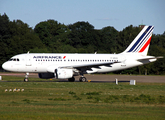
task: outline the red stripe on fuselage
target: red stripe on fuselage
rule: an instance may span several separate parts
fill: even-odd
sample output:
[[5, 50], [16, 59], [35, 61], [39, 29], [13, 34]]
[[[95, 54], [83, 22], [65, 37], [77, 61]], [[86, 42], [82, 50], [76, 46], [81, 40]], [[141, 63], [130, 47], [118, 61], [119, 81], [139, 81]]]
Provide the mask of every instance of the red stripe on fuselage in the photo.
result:
[[152, 36], [151, 36], [146, 43], [139, 52], [143, 52], [147, 47], [150, 43], [151, 39]]

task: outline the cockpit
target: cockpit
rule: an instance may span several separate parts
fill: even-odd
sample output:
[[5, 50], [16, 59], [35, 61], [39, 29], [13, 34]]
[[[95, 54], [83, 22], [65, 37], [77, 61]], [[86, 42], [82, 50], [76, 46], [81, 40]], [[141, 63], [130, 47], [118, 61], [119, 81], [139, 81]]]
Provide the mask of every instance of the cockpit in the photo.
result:
[[12, 58], [10, 59], [8, 60], [10, 61], [20, 61], [19, 58]]

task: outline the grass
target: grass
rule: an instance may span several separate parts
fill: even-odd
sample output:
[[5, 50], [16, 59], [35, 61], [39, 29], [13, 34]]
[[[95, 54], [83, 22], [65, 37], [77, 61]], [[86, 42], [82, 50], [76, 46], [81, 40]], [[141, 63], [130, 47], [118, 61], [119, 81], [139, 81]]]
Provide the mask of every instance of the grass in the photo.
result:
[[[127, 120], [131, 119], [135, 120], [140, 119], [144, 120], [149, 119], [157, 119], [161, 120], [165, 119], [165, 83], [139, 83], [135, 86], [129, 85], [129, 83], [119, 83], [119, 85], [115, 85], [115, 83], [96, 83], [66, 82], [0, 82], [0, 119], [15, 119], [20, 120], [25, 119], [49, 119], [66, 120], [75, 119], [84, 120], [88, 119], [97, 120], [104, 119], [119, 120], [117, 119]], [[3, 79], [11, 81], [14, 80], [24, 80], [20, 77], [15, 77], [3, 76]], [[5, 92], [5, 89], [24, 89], [24, 92]], [[34, 78], [34, 81], [42, 79]]]

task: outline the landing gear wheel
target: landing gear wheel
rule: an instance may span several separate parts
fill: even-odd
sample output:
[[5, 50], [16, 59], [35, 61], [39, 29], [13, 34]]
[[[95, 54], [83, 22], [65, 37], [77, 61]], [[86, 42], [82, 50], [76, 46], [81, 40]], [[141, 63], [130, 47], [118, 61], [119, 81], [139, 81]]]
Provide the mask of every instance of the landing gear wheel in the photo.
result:
[[68, 81], [71, 82], [75, 82], [75, 78], [73, 77], [71, 78], [69, 78]]
[[24, 82], [28, 82], [28, 78], [26, 78], [25, 77]]
[[28, 78], [29, 73], [26, 73], [25, 76], [24, 82], [28, 82], [29, 81]]
[[87, 81], [86, 77], [80, 77], [79, 80], [81, 82], [86, 82]]

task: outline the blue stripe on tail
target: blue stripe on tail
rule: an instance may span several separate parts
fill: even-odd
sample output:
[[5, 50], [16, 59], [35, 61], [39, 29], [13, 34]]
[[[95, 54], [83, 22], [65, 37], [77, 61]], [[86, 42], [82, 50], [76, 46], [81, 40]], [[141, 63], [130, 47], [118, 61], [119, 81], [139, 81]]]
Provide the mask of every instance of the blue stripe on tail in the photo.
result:
[[131, 48], [128, 52], [132, 52], [136, 47], [142, 39], [150, 29], [152, 26], [149, 26], [147, 29], [136, 42]]
[[154, 26], [150, 31], [141, 42], [133, 52], [135, 52], [144, 41], [150, 34], [154, 28]]

